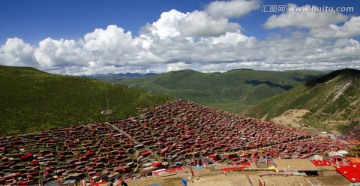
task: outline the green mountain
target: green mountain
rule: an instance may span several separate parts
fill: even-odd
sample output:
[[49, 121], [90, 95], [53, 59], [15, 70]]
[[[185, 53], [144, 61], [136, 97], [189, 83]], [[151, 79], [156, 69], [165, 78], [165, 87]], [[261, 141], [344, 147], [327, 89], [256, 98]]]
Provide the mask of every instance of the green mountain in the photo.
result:
[[246, 69], [241, 69], [237, 70], [233, 70], [223, 73], [202, 73], [191, 70], [185, 70], [170, 72], [150, 77], [134, 78], [129, 78], [117, 81], [118, 83], [133, 87], [139, 88], [149, 92], [154, 92], [171, 96], [177, 98], [185, 99], [202, 104], [237, 113], [241, 113], [247, 107], [267, 98], [280, 94], [290, 89], [299, 83], [319, 76], [324, 74], [319, 72], [301, 71], [287, 71], [283, 72], [267, 71], [258, 71]]
[[319, 78], [314, 79], [301, 84], [288, 91], [264, 101], [252, 107], [247, 111], [247, 115], [258, 118], [266, 118], [269, 120], [286, 112], [292, 109], [305, 109], [310, 111], [302, 117], [302, 122], [321, 129], [330, 130], [338, 130], [343, 133], [347, 131], [351, 128], [355, 128], [359, 126], [360, 114], [360, 71], [352, 69], [344, 69], [335, 71]]
[[[149, 94], [139, 90], [131, 89], [125, 86], [112, 84], [86, 78], [49, 74], [32, 68], [22, 67], [10, 67], [0, 66], [0, 135], [9, 135], [17, 133], [21, 133], [37, 131], [57, 127], [62, 127], [84, 123], [88, 123], [109, 120], [121, 119], [130, 116], [136, 116], [138, 107], [150, 107], [160, 105], [171, 98], [154, 94]], [[107, 110], [107, 104], [112, 111], [112, 114], [101, 114], [101, 111]]]

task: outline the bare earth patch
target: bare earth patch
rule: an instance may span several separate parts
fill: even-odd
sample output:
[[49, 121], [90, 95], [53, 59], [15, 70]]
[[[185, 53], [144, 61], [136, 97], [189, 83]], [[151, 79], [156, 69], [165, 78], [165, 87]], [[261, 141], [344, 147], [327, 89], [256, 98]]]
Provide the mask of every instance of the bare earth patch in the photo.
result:
[[311, 111], [304, 109], [292, 109], [285, 112], [280, 116], [276, 117], [271, 120], [273, 122], [278, 123], [289, 126], [297, 128], [300, 128], [301, 126], [301, 122], [300, 121], [304, 115]]
[[308, 177], [308, 179], [312, 184], [326, 186], [348, 186], [350, 183], [346, 178], [341, 175], [337, 173], [335, 172], [337, 171], [332, 171], [334, 175], [327, 175], [323, 177], [319, 176], [315, 177]]
[[[211, 171], [206, 169], [199, 171], [201, 177], [195, 177], [188, 181], [188, 186], [239, 186], [237, 185], [246, 186], [251, 186], [250, 182], [255, 184], [259, 183], [259, 177], [258, 175], [262, 174], [273, 173], [274, 172], [260, 171], [253, 171], [231, 172], [225, 175], [225, 174], [219, 171]], [[263, 177], [266, 182], [270, 185], [274, 185], [278, 186], [287, 185], [284, 182], [284, 178], [287, 182], [291, 182], [293, 183], [288, 185], [308, 185], [337, 186], [347, 186], [351, 183], [347, 179], [340, 174], [333, 170], [330, 171], [325, 171], [321, 174], [324, 176], [309, 176], [305, 177], [299, 176], [288, 177], [276, 176]], [[133, 186], [149, 186], [153, 184], [158, 184], [162, 186], [183, 186], [181, 179], [182, 178], [188, 179], [191, 174], [188, 170], [187, 172], [180, 172], [175, 175], [163, 177], [159, 176], [148, 177], [147, 179], [129, 180], [127, 181], [128, 185]]]

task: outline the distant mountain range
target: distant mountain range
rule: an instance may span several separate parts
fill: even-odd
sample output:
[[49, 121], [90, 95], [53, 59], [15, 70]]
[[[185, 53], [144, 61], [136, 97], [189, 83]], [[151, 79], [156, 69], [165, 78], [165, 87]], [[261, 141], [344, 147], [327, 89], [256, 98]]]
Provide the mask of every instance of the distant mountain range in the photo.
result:
[[96, 79], [109, 82], [115, 82], [119, 80], [130, 78], [141, 77], [149, 77], [154, 76], [159, 74], [153, 73], [147, 73], [143, 74], [139, 73], [118, 73], [116, 74], [104, 74], [86, 75], [85, 75], [81, 77]]
[[[150, 107], [162, 104], [166, 101], [171, 99], [170, 97], [154, 94], [149, 94], [140, 90], [132, 89], [122, 85], [115, 85], [96, 80], [86, 78], [49, 74], [33, 68], [23, 67], [10, 67], [0, 66], [0, 135], [9, 135], [19, 133], [31, 132], [58, 127], [66, 127], [66, 126], [104, 121], [115, 120], [137, 115], [137, 107]], [[101, 114], [101, 111], [107, 110], [107, 101], [112, 114]]]
[[344, 69], [332, 72], [324, 76], [307, 81], [298, 85], [290, 90], [266, 100], [254, 106], [247, 110], [247, 115], [258, 118], [263, 118], [269, 120], [286, 112], [292, 109], [307, 109], [309, 112], [303, 116], [301, 121], [315, 127], [331, 131], [332, 130], [337, 130], [343, 133], [351, 132], [350, 130], [358, 128], [357, 131], [357, 136], [360, 136], [360, 85], [360, 71], [352, 69]]
[[148, 92], [152, 92], [192, 101], [236, 113], [241, 113], [250, 106], [266, 99], [284, 92], [292, 88], [298, 84], [314, 78], [319, 77], [324, 74], [323, 72], [307, 71], [286, 71], [282, 72], [270, 71], [260, 71], [248, 69], [239, 69], [230, 71], [223, 73], [203, 73], [192, 70], [184, 70], [171, 72], [147, 77], [125, 78], [97, 78], [99, 79], [117, 83], [141, 89]]

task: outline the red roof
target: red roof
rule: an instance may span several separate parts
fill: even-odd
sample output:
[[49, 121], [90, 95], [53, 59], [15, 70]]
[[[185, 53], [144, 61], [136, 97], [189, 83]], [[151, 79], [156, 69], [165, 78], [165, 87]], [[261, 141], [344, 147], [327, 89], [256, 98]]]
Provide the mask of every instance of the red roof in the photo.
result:
[[152, 165], [154, 167], [161, 167], [162, 166], [162, 162], [153, 162]]
[[146, 151], [142, 153], [141, 152], [141, 156], [147, 156], [151, 154], [150, 152]]
[[360, 167], [354, 166], [335, 166], [335, 169], [345, 177], [351, 182], [353, 183], [358, 182], [360, 182]]
[[220, 157], [219, 156], [218, 154], [213, 154], [209, 155], [209, 158], [215, 160], [216, 160]]
[[176, 168], [172, 168], [168, 170], [171, 172], [175, 172], [184, 170], [183, 169], [183, 167], [178, 167]]
[[249, 167], [251, 165], [250, 162], [243, 162], [242, 165], [246, 167]]
[[243, 167], [228, 167], [230, 168], [227, 168], [219, 169], [224, 172], [233, 171], [241, 171], [245, 168]]
[[331, 166], [331, 162], [327, 160], [322, 160], [324, 161], [318, 160], [313, 160], [312, 163], [316, 166]]

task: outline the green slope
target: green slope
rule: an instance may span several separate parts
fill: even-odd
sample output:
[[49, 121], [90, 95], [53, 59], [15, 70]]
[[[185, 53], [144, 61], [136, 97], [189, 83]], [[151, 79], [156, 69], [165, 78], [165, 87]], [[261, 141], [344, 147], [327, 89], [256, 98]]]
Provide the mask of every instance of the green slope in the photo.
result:
[[265, 71], [257, 71], [246, 69], [241, 69], [239, 70], [234, 70], [224, 73], [202, 73], [191, 70], [186, 70], [170, 72], [155, 76], [143, 78], [138, 78], [124, 79], [116, 82], [124, 85], [133, 86], [144, 90], [163, 94], [178, 98], [190, 100], [199, 103], [225, 110], [237, 113], [241, 113], [247, 107], [267, 98], [277, 95], [287, 90], [300, 83], [315, 77], [318, 77], [323, 74], [319, 72], [297, 71], [287, 71], [283, 72]]
[[[0, 135], [8, 135], [16, 133], [20, 133], [36, 131], [56, 127], [74, 125], [81, 123], [97, 122], [101, 121], [118, 119], [136, 115], [137, 113], [136, 107], [149, 107], [161, 104], [170, 99], [169, 97], [146, 93], [120, 85], [115, 85], [85, 78], [57, 75], [48, 74], [32, 68], [12, 67], [8, 67], [0, 66]], [[107, 108], [106, 99], [108, 99], [110, 108], [114, 113], [106, 116], [99, 113]]]
[[352, 120], [356, 121], [360, 120], [360, 70], [344, 69], [342, 70], [338, 70], [319, 78], [311, 80], [299, 85], [292, 89], [286, 92], [264, 101], [252, 107], [247, 111], [247, 115], [254, 117], [261, 118], [265, 116], [270, 119], [280, 115], [286, 111], [292, 109], [306, 109], [311, 112], [304, 116], [303, 121], [315, 127], [327, 130], [339, 130], [344, 133], [345, 129], [349, 129], [346, 124], [347, 124]]

